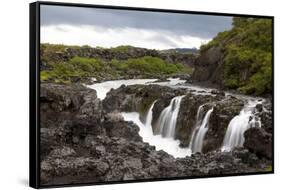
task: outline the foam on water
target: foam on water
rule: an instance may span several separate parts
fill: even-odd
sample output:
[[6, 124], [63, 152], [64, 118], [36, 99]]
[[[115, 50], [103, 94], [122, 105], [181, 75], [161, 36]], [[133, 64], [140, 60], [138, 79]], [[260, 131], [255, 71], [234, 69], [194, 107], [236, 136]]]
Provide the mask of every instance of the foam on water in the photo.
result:
[[151, 106], [148, 112], [145, 123], [141, 122], [139, 113], [135, 112], [126, 113], [124, 112], [121, 113], [125, 121], [131, 121], [135, 123], [139, 128], [139, 134], [143, 139], [143, 141], [148, 143], [152, 146], [155, 146], [156, 150], [162, 150], [175, 157], [176, 158], [184, 157], [192, 155], [191, 154], [191, 150], [188, 148], [182, 148], [178, 145], [180, 145], [180, 141], [179, 140], [175, 140], [174, 137], [164, 137], [160, 134], [158, 135], [154, 135], [153, 132], [151, 122], [153, 117], [153, 113], [152, 110], [155, 103], [155, 101]]

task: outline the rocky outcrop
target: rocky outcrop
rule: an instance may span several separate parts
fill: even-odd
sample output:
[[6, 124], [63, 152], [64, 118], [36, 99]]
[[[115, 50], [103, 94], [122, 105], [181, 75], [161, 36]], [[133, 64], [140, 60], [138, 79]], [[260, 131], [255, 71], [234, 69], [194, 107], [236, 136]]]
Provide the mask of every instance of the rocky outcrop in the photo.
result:
[[207, 81], [217, 85], [220, 87], [224, 86], [223, 85], [223, 72], [224, 74], [223, 65], [223, 61], [224, 55], [220, 47], [214, 46], [201, 53], [195, 61], [194, 66], [194, 71], [192, 75], [192, 80], [202, 82]]
[[209, 128], [204, 141], [203, 152], [207, 152], [219, 149], [222, 144], [227, 127], [231, 119], [236, 115], [238, 115], [244, 104], [244, 102], [231, 96], [225, 97], [224, 93], [217, 91], [213, 91], [209, 94], [202, 95], [198, 94], [193, 94], [190, 90], [179, 89], [175, 90], [168, 87], [153, 85], [148, 86], [146, 85], [135, 85], [131, 86], [123, 86], [120, 88], [109, 92], [103, 102], [103, 107], [105, 112], [113, 111], [133, 112], [135, 111], [141, 113], [141, 118], [143, 121], [149, 108], [153, 101], [157, 100], [153, 108], [153, 116], [152, 125], [155, 133], [157, 133], [157, 122], [161, 112], [164, 108], [168, 106], [173, 97], [181, 95], [185, 95], [181, 103], [181, 108], [178, 116], [176, 130], [176, 139], [181, 140], [181, 146], [186, 147], [189, 145], [192, 132], [196, 126], [196, 117], [199, 106], [205, 104], [203, 114], [204, 115], [212, 106], [214, 109], [213, 113], [211, 114]]
[[[67, 61], [72, 58], [76, 56], [82, 57], [97, 58], [109, 61], [113, 59], [122, 60], [126, 60], [130, 58], [140, 58], [146, 56], [158, 57], [169, 63], [181, 63], [193, 67], [195, 60], [197, 56], [196, 54], [186, 54], [174, 52], [172, 53], [162, 53], [156, 50], [152, 49], [148, 49], [129, 46], [124, 49], [112, 48], [113, 49], [99, 48], [94, 48], [86, 46], [79, 47], [69, 47], [65, 46], [64, 50], [51, 52], [44, 49], [46, 48], [42, 48], [41, 53], [41, 57], [47, 56], [50, 61], [58, 62], [62, 62]], [[48, 69], [48, 66], [44, 60], [41, 63], [41, 68]]]
[[249, 129], [244, 133], [245, 141], [243, 146], [249, 149], [252, 152], [260, 156], [262, 156], [272, 159], [273, 155], [272, 150], [272, 136], [271, 134], [266, 132], [263, 128], [257, 127], [253, 127]]
[[170, 103], [171, 99], [176, 96], [185, 95], [181, 101], [180, 110], [178, 115], [176, 128], [175, 131], [175, 138], [180, 140], [182, 147], [188, 147], [190, 143], [192, 133], [196, 126], [196, 117], [198, 110], [201, 105], [204, 105], [202, 113], [202, 118], [210, 108], [213, 107], [213, 111], [210, 117], [208, 129], [203, 144], [203, 151], [204, 153], [213, 151], [221, 148], [228, 125], [232, 118], [239, 114], [244, 105], [245, 102], [230, 95], [226, 96], [222, 91], [214, 90], [209, 93], [201, 95], [196, 93], [192, 93], [192, 90], [182, 89], [173, 89], [168, 87], [155, 85], [133, 85], [131, 86], [123, 86], [115, 90], [110, 91], [102, 102], [103, 106], [104, 112], [116, 111], [117, 112], [139, 112], [143, 122], [147, 113], [147, 112], [153, 101], [157, 100], [153, 108], [153, 116], [152, 125], [154, 133], [158, 135], [158, 120], [161, 113]]
[[169, 63], [182, 63], [184, 65], [191, 66], [189, 67], [194, 67], [195, 61], [198, 55], [194, 54], [190, 54], [174, 53], [160, 53], [158, 56], [162, 59]]
[[229, 96], [225, 98], [220, 100], [221, 101], [214, 102], [213, 107], [214, 108], [212, 113], [210, 117], [208, 130], [205, 137], [203, 147], [203, 152], [207, 152], [219, 149], [221, 148], [228, 125], [233, 118], [234, 117], [239, 114], [244, 105], [243, 101], [231, 96]]
[[[97, 97], [95, 91], [84, 87], [81, 85], [68, 85], [70, 86], [47, 83], [48, 84], [41, 84], [40, 93], [40, 115], [41, 137], [41, 155], [45, 156], [50, 151], [55, 147], [65, 143], [70, 143], [73, 141], [77, 141], [87, 134], [101, 133], [104, 129], [100, 128], [101, 107], [101, 103]], [[80, 134], [75, 137], [73, 134]]]
[[[133, 112], [135, 111], [140, 113], [141, 117], [145, 116], [148, 109], [155, 100], [157, 100], [154, 107], [153, 111], [156, 119], [163, 109], [163, 108], [167, 106], [172, 98], [185, 92], [185, 90], [181, 89], [173, 89], [165, 86], [153, 85], [136, 85], [126, 86], [124, 85], [119, 88], [115, 90], [108, 91], [106, 98], [102, 101], [103, 107], [103, 111], [106, 113], [114, 111], [129, 112]], [[154, 119], [152, 123], [156, 122]]]
[[[220, 137], [212, 137], [212, 131], [217, 130], [213, 125], [219, 124], [223, 114], [235, 114], [233, 110], [238, 110], [241, 102], [234, 99], [230, 100], [231, 108], [224, 103], [221, 95], [196, 96], [188, 90], [183, 89], [177, 90], [161, 86], [153, 86], [135, 85], [127, 87], [123, 86], [118, 89], [109, 92], [107, 98], [101, 102], [96, 96], [96, 92], [81, 85], [58, 85], [46, 83], [41, 85], [40, 96], [41, 127], [40, 131], [41, 149], [41, 185], [53, 185], [77, 183], [89, 183], [110, 181], [133, 180], [180, 177], [245, 173], [260, 171], [268, 171], [271, 161], [262, 157], [257, 157], [262, 151], [252, 149], [254, 137], [245, 137], [250, 152], [246, 149], [238, 149], [227, 153], [218, 151], [208, 151], [204, 154], [198, 153], [194, 154], [190, 157], [181, 158], [177, 159], [163, 151], [156, 151], [155, 147], [143, 142], [138, 133], [140, 128], [131, 122], [125, 122], [118, 111], [130, 111], [147, 110], [153, 101], [158, 99], [153, 110], [154, 114], [160, 114], [164, 105], [168, 105], [172, 97], [184, 94], [186, 95], [182, 101], [183, 111], [179, 117], [178, 139], [188, 138], [187, 132], [182, 138], [179, 134], [189, 130], [184, 123], [193, 123], [184, 117], [186, 113], [196, 115], [199, 104], [207, 102], [216, 102], [217, 109], [224, 109], [221, 112], [217, 110], [210, 127], [211, 132], [206, 139], [208, 143], [214, 143], [214, 139]], [[266, 140], [266, 135], [255, 133], [260, 136]]]
[[267, 132], [272, 134], [273, 130], [272, 112], [272, 105], [271, 100], [264, 102], [261, 104], [257, 104], [257, 107], [256, 107], [259, 113], [258, 114], [258, 115], [261, 119], [261, 127]]
[[41, 164], [41, 168], [42, 172], [41, 179], [45, 184], [87, 183], [112, 181], [133, 180], [181, 177], [212, 175], [247, 173], [257, 172], [255, 167], [259, 167], [260, 170], [266, 170], [271, 163], [267, 160], [262, 160], [256, 157], [255, 154], [250, 153], [246, 150], [237, 150], [229, 153], [213, 152], [205, 154], [197, 154], [181, 159], [176, 159], [162, 151], [155, 151], [155, 149], [147, 144], [140, 142], [128, 142], [128, 139], [119, 138], [96, 137], [88, 148], [89, 152], [89, 156], [82, 156], [72, 148], [66, 147], [62, 147], [53, 151]]
[[126, 49], [121, 51], [101, 48], [81, 47], [82, 48], [66, 48], [65, 51], [65, 57], [70, 58], [77, 56], [84, 57], [88, 57], [99, 58], [107, 60], [117, 59], [118, 60], [126, 60], [130, 58], [137, 58], [145, 56], [151, 56], [155, 57], [159, 55], [158, 51], [149, 49], [133, 47], [128, 47], [127, 51]]
[[217, 101], [221, 98], [215, 96], [209, 95], [195, 95], [191, 93], [187, 93], [183, 99], [182, 100], [181, 105], [181, 109], [180, 109], [177, 121], [176, 134], [176, 138], [180, 140], [181, 142], [181, 146], [186, 147], [188, 147], [190, 142], [192, 133], [196, 125], [197, 120], [196, 120], [198, 110], [201, 105], [206, 104], [204, 107], [203, 115], [207, 112], [210, 107], [212, 103], [213, 102]]

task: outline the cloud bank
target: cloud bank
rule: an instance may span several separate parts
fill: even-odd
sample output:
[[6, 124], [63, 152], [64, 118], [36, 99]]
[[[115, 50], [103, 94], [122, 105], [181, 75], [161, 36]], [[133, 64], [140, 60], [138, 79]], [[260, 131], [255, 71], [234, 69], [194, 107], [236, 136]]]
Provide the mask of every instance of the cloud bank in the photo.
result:
[[163, 49], [185, 47], [197, 47], [213, 38], [217, 33], [231, 28], [231, 23], [232, 17], [202, 15], [171, 13], [165, 13], [142, 11], [117, 10], [111, 9], [89, 8], [73, 7], [59, 6], [41, 5], [41, 42], [57, 43], [73, 45], [85, 45], [111, 47], [119, 45], [130, 45], [148, 48]]

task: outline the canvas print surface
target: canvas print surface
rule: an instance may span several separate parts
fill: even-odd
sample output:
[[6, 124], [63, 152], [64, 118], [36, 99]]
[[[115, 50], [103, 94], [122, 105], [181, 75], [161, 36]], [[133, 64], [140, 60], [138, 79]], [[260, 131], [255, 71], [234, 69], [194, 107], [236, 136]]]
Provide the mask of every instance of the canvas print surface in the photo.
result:
[[272, 137], [273, 133], [272, 110], [272, 23], [272, 18], [163, 12], [49, 5], [40, 5], [40, 168], [40, 185], [57, 185], [142, 180], [166, 179], [247, 174], [272, 172]]

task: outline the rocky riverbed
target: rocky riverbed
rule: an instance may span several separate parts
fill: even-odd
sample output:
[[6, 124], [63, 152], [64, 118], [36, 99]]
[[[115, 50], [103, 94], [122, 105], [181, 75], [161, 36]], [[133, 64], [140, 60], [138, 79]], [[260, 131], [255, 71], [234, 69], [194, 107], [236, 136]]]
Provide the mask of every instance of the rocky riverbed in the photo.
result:
[[[231, 120], [240, 113], [249, 97], [239, 97], [216, 90], [204, 90], [190, 87], [182, 88], [175, 88], [176, 85], [146, 84], [126, 86], [122, 85], [118, 88], [110, 90], [102, 101], [97, 95], [97, 91], [79, 84], [64, 85], [49, 83], [41, 83], [40, 110], [41, 135], [40, 139], [41, 179], [42, 185], [51, 185], [96, 182], [151, 179], [164, 178], [245, 173], [264, 172], [270, 172], [272, 164], [272, 135], [271, 102], [264, 99], [255, 104], [254, 115], [249, 116], [250, 120], [256, 117], [261, 119], [261, 126], [253, 126], [245, 131], [243, 146], [226, 152], [220, 151], [226, 131]], [[157, 125], [158, 119], [164, 109], [171, 103], [171, 99], [178, 96], [183, 96], [180, 103], [180, 108], [177, 115], [174, 140], [178, 140], [180, 148], [188, 148], [196, 125], [199, 107], [203, 105], [201, 111], [204, 116], [208, 110], [213, 109], [208, 122], [208, 130], [204, 137], [202, 151], [178, 158], [144, 141], [139, 133], [140, 127], [133, 122], [125, 121], [121, 113], [137, 112], [140, 116], [140, 121], [146, 122], [148, 111], [154, 101], [155, 103], [152, 110], [153, 116], [151, 123], [153, 133], [157, 136]]]

